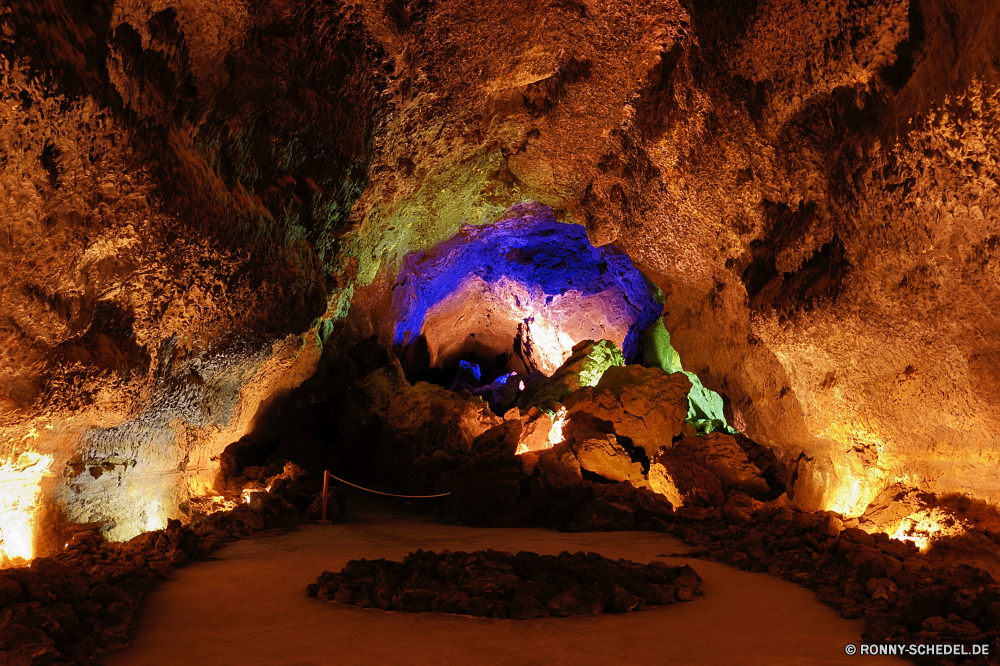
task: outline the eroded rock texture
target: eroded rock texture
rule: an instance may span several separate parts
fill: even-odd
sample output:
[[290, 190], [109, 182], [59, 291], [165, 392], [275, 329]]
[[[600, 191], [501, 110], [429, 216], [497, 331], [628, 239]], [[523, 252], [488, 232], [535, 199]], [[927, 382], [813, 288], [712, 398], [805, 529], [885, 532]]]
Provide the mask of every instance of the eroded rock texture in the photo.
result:
[[69, 4], [53, 0], [9, 0], [0, 10], [0, 446], [3, 483], [42, 487], [12, 510], [42, 505], [75, 522], [101, 522], [115, 539], [163, 525], [186, 496], [208, 491], [224, 447], [254, 429], [257, 417], [321, 366], [322, 351], [381, 332], [401, 258], [451, 237], [462, 223], [492, 222], [524, 198], [547, 204], [561, 221], [584, 225], [593, 244], [616, 243], [665, 294], [665, 322], [688, 370], [728, 398], [729, 422], [794, 465], [794, 501], [855, 516], [894, 482], [1000, 501], [996, 472], [1000, 357], [997, 205], [998, 59], [1000, 8], [987, 0], [870, 2], [773, 0], [755, 2], [561, 0], [543, 3], [400, 0], [347, 3], [207, 0], [103, 0]]

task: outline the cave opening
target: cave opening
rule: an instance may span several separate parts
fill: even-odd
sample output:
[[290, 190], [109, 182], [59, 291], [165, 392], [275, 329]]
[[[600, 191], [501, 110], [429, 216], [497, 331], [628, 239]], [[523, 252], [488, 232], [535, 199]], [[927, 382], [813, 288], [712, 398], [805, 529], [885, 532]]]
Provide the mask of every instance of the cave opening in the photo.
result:
[[[591, 245], [583, 226], [558, 221], [550, 206], [527, 200], [513, 206], [494, 224], [462, 226], [453, 236], [426, 250], [406, 254], [387, 293], [379, 333], [341, 348], [329, 346], [320, 372], [260, 415], [255, 430], [223, 452], [218, 485], [236, 497], [267, 488], [289, 463], [303, 470], [312, 480], [295, 500], [305, 512], [323, 469], [383, 491], [420, 494], [438, 491], [440, 479], [496, 439], [511, 441], [510, 455], [536, 454], [585, 433], [617, 433], [604, 453], [647, 477], [658, 446], [714, 431], [735, 434], [724, 416], [723, 397], [703, 386], [696, 374], [685, 371], [662, 320], [663, 294], [619, 247]], [[658, 377], [678, 375], [681, 426], [675, 431], [632, 433], [613, 423], [614, 417], [573, 410], [569, 397], [581, 388], [597, 388], [609, 367], [626, 374], [609, 383], [641, 386], [651, 405], [668, 399]], [[605, 484], [621, 482], [620, 470], [600, 469], [598, 463], [580, 466], [580, 478]], [[658, 443], [636, 444], [632, 435]]]
[[662, 314], [662, 295], [622, 251], [613, 246], [593, 247], [581, 226], [557, 221], [553, 209], [533, 201], [515, 205], [496, 223], [480, 226], [465, 225], [451, 238], [426, 251], [410, 253], [404, 258], [392, 291], [392, 344], [410, 382], [427, 381], [446, 387], [461, 386], [480, 388], [498, 380], [523, 382], [536, 373], [551, 376], [571, 354], [574, 346], [584, 340], [612, 340], [622, 351], [627, 364], [643, 361], [644, 333]]

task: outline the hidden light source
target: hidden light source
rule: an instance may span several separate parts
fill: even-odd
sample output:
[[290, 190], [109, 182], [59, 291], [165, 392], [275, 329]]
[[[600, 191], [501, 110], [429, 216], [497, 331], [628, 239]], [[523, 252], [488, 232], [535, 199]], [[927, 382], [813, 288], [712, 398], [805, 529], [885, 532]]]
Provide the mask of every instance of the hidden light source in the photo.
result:
[[29, 560], [34, 556], [33, 539], [33, 525], [40, 492], [40, 482], [52, 463], [52, 456], [31, 452], [23, 452], [17, 457], [0, 464], [0, 564], [6, 564], [13, 560]]

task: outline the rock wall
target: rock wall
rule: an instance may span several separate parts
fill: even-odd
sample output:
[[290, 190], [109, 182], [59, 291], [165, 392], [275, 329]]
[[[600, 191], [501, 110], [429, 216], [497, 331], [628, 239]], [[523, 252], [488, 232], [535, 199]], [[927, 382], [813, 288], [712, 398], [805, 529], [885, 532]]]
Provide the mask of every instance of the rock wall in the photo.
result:
[[1000, 501], [996, 438], [1000, 364], [997, 193], [999, 7], [987, 0], [680, 2], [561, 0], [529, 8], [518, 2], [439, 0], [283, 3], [276, 0], [98, 0], [68, 5], [57, 0], [9, 0], [0, 11], [0, 464], [2, 483], [37, 484], [19, 457], [28, 450], [51, 457], [39, 502], [75, 522], [103, 522], [120, 539], [174, 515], [181, 497], [209, 486], [220, 450], [253, 428], [255, 415], [314, 371], [320, 347], [381, 330], [379, 307], [404, 254], [446, 240], [464, 223], [492, 222], [524, 198], [550, 205], [561, 220], [583, 224], [593, 244], [616, 243], [666, 293], [666, 325], [686, 367], [728, 398], [728, 421], [796, 465], [795, 501], [858, 515], [889, 483]]

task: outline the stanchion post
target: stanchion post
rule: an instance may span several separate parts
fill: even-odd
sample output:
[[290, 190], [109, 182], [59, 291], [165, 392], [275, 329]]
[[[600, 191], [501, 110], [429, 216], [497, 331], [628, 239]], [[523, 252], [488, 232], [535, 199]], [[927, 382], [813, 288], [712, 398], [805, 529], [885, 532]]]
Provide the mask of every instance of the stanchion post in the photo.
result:
[[330, 474], [328, 470], [324, 470], [324, 477], [322, 495], [322, 500], [321, 520], [317, 521], [318, 524], [327, 525], [333, 524], [327, 517], [328, 493], [329, 479]]

